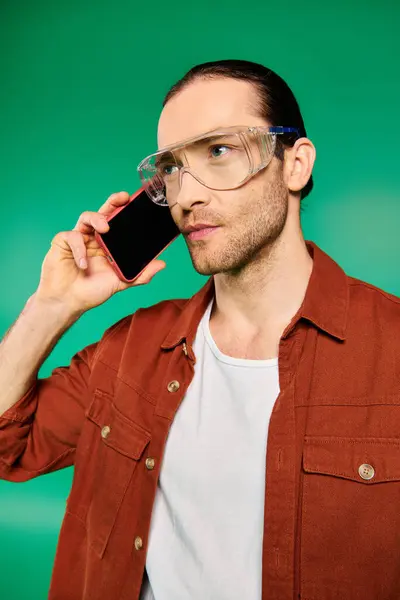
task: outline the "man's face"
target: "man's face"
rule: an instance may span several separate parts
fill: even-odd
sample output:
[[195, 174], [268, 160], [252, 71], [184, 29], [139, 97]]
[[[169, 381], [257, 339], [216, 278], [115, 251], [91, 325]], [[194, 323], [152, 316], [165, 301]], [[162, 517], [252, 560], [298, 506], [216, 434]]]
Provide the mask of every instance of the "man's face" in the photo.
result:
[[[201, 274], [208, 275], [225, 272], [237, 272], [261, 255], [263, 249], [268, 250], [282, 232], [286, 221], [288, 209], [288, 189], [283, 180], [281, 162], [274, 157], [267, 167], [240, 188], [227, 191], [219, 191], [208, 189], [197, 181], [188, 173], [184, 173], [177, 203], [171, 208], [171, 213], [179, 229], [198, 223], [205, 223], [219, 226], [212, 233], [199, 239], [190, 239], [186, 233], [185, 238], [194, 267]], [[211, 80], [197, 80], [181, 91], [167, 103], [160, 116], [158, 132], [158, 145], [160, 149], [168, 145], [177, 143], [209, 131], [237, 125], [260, 126], [269, 125], [257, 113], [257, 95], [252, 85], [243, 81], [226, 78]]]

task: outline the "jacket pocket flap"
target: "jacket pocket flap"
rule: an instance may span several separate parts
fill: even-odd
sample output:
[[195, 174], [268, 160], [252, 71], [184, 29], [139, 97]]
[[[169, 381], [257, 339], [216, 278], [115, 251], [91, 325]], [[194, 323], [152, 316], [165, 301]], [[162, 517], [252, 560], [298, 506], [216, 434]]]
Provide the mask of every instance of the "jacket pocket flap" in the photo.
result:
[[87, 417], [100, 428], [99, 435], [101, 435], [103, 443], [121, 454], [133, 459], [139, 460], [151, 439], [150, 433], [129, 419], [118, 410], [110, 396], [96, 389], [94, 397], [86, 413]]
[[400, 439], [394, 438], [350, 438], [328, 437], [306, 436], [303, 454], [303, 467], [306, 472], [334, 476], [352, 480], [369, 485], [383, 482], [400, 480]]

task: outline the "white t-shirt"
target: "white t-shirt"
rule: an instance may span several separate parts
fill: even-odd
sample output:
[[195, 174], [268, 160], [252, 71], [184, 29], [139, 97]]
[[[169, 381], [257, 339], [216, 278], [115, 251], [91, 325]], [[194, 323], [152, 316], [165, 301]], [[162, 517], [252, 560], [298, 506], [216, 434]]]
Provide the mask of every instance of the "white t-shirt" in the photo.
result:
[[143, 586], [141, 600], [261, 600], [262, 551], [264, 513], [265, 469], [267, 433], [271, 411], [279, 392], [278, 359], [264, 360], [252, 360], [233, 358], [221, 353], [211, 336], [209, 322], [212, 306], [211, 301], [199, 325], [193, 348], [196, 358], [194, 377], [173, 422], [167, 442], [152, 516], [146, 566], [149, 582]]

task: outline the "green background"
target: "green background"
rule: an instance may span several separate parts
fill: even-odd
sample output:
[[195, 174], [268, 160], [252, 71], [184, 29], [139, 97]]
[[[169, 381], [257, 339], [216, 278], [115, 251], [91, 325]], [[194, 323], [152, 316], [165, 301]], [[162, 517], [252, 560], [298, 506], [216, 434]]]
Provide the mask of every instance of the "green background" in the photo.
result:
[[[82, 210], [96, 210], [112, 192], [124, 189], [132, 193], [140, 185], [135, 168], [140, 159], [156, 147], [156, 126], [163, 96], [174, 82], [196, 63], [225, 58], [240, 58], [261, 62], [278, 72], [291, 86], [300, 102], [309, 136], [317, 147], [314, 193], [305, 201], [302, 219], [305, 234], [335, 258], [351, 274], [400, 295], [399, 180], [399, 43], [400, 5], [394, 1], [337, 1], [322, 7], [322, 2], [210, 1], [191, 3], [79, 0], [2, 1], [0, 9], [0, 176], [2, 227], [0, 239], [1, 268], [0, 335], [8, 329], [37, 285], [41, 263], [53, 236], [59, 231], [72, 228]], [[0, 482], [0, 599], [46, 599], [60, 524], [73, 474], [70, 469], [21, 485]], [[163, 255], [168, 266], [150, 285], [123, 293], [83, 317], [60, 342], [40, 372], [46, 376], [56, 365], [65, 364], [78, 349], [99, 338], [105, 329], [127, 313], [165, 298], [191, 296], [206, 280], [194, 272], [183, 241], [178, 239]]]

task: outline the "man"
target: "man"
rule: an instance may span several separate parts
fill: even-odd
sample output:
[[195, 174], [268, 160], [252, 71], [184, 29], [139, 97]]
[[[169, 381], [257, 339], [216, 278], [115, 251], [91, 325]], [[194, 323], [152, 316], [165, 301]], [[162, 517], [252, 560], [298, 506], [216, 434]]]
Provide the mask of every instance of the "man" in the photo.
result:
[[[0, 473], [5, 480], [20, 481], [73, 464], [76, 472], [60, 535], [50, 593], [50, 599], [261, 600], [393, 599], [400, 597], [400, 395], [397, 388], [400, 376], [400, 300], [346, 275], [326, 254], [303, 238], [300, 222], [300, 202], [311, 190], [315, 148], [307, 136], [297, 102], [283, 79], [261, 65], [242, 61], [220, 61], [195, 67], [168, 93], [158, 125], [158, 152], [141, 163], [154, 169], [146, 188], [152, 201], [162, 189], [173, 218], [184, 236], [195, 270], [213, 276], [191, 300], [165, 301], [137, 312], [108, 329], [101, 341], [76, 354], [69, 367], [55, 370], [50, 378], [37, 380], [38, 369], [64, 331], [86, 311], [128, 286], [117, 279], [94, 239], [94, 231], [107, 231], [106, 215], [129, 200], [126, 192], [112, 195], [98, 213], [83, 212], [74, 230], [57, 234], [44, 261], [39, 287], [0, 347]], [[146, 284], [166, 264], [156, 259], [134, 284]]]

